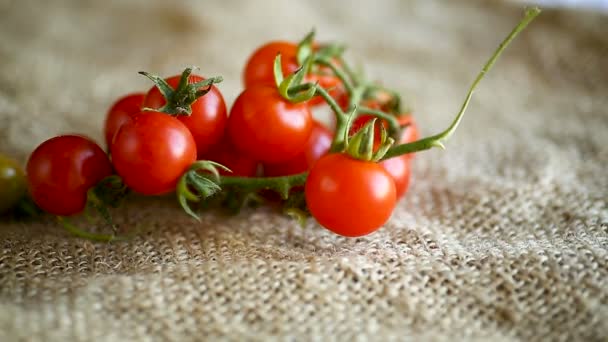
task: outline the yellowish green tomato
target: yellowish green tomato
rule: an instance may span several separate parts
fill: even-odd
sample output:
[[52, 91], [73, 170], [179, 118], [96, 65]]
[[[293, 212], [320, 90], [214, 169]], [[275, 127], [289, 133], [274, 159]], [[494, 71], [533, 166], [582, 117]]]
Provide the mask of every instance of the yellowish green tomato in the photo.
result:
[[17, 162], [5, 156], [0, 154], [0, 214], [6, 212], [17, 204], [25, 195], [27, 191], [27, 185], [25, 175], [22, 169]]

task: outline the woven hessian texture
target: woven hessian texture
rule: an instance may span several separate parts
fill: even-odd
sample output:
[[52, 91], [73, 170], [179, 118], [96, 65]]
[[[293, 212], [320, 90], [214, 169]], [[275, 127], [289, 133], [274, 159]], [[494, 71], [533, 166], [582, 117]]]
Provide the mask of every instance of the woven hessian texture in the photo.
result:
[[[385, 227], [370, 236], [354, 239], [337, 237], [310, 220], [304, 229], [292, 220], [268, 209], [249, 209], [232, 218], [211, 210], [198, 224], [180, 211], [173, 198], [135, 199], [114, 214], [118, 222], [139, 234], [127, 243], [96, 244], [68, 236], [51, 217], [24, 223], [2, 221], [0, 225], [0, 341], [59, 341], [82, 340], [117, 341], [156, 340], [188, 341], [220, 338], [262, 340], [273, 338], [360, 340], [497, 340], [605, 340], [608, 336], [608, 74], [608, 19], [594, 14], [545, 11], [509, 49], [481, 85], [458, 131], [443, 150], [425, 152], [415, 159], [412, 186]], [[460, 105], [468, 86], [490, 53], [520, 18], [521, 8], [496, 2], [308, 1], [218, 2], [116, 1], [7, 1], [0, 3], [0, 149], [23, 160], [41, 141], [62, 132], [81, 132], [101, 141], [101, 127], [106, 109], [120, 94], [149, 88], [150, 82], [135, 72], [143, 69], [164, 75], [178, 73], [184, 66], [199, 65], [203, 75], [224, 75], [221, 88], [230, 104], [240, 91], [242, 66], [249, 53], [261, 43], [275, 38], [298, 40], [314, 25], [321, 40], [340, 40], [349, 44], [348, 58], [364, 65], [368, 74], [405, 94], [425, 135], [444, 130]]]

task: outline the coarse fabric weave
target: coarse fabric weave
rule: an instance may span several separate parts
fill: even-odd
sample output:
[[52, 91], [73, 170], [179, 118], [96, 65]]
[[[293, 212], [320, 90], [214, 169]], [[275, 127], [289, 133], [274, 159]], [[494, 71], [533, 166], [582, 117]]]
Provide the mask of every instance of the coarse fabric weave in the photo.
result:
[[[476, 93], [458, 131], [447, 144], [447, 150], [426, 151], [415, 158], [411, 188], [385, 227], [368, 237], [347, 239], [333, 235], [310, 220], [303, 229], [294, 221], [267, 208], [248, 209], [232, 217], [210, 210], [199, 224], [183, 213], [172, 198], [135, 198], [115, 213], [115, 220], [138, 233], [130, 241], [105, 244], [93, 243], [67, 235], [51, 216], [31, 222], [0, 222], [0, 341], [157, 341], [236, 340], [389, 340], [598, 341], [608, 339], [608, 18], [594, 13], [547, 10], [508, 49]], [[368, 75], [403, 93], [425, 135], [444, 130], [457, 112], [467, 88], [484, 62], [521, 16], [522, 6], [493, 1], [198, 1], [19, 1], [0, 1], [0, 150], [23, 160], [41, 141], [63, 132], [80, 132], [102, 141], [101, 127], [107, 107], [120, 95], [152, 86], [138, 71], [145, 70], [164, 75], [176, 74], [188, 65], [198, 65], [203, 76], [224, 75], [220, 88], [230, 104], [241, 89], [241, 70], [253, 48], [270, 39], [298, 40], [314, 26], [321, 41], [343, 41], [349, 45], [347, 58], [364, 66]]]

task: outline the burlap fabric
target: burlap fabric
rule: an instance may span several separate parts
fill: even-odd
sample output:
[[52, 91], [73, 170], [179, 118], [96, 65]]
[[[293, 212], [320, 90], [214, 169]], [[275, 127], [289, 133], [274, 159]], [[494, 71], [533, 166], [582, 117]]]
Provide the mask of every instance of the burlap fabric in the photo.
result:
[[[369, 237], [351, 239], [337, 237], [310, 221], [304, 229], [288, 218], [264, 209], [246, 210], [234, 218], [210, 211], [198, 224], [181, 212], [173, 199], [135, 199], [114, 215], [121, 224], [142, 231], [128, 243], [96, 244], [67, 236], [50, 217], [27, 223], [0, 223], [0, 341], [138, 340], [271, 339], [403, 340], [411, 337], [426, 340], [605, 340], [608, 336], [608, 176], [605, 168], [608, 161], [608, 19], [594, 14], [547, 11], [510, 48], [476, 94], [466, 117], [445, 151], [436, 150], [417, 156], [411, 189], [384, 228]], [[521, 8], [496, 2], [306, 1], [222, 2], [116, 1], [0, 1], [0, 149], [24, 159], [38, 143], [61, 132], [82, 132], [101, 141], [100, 129], [106, 109], [117, 96], [151, 85], [135, 72], [142, 69], [168, 75], [195, 63], [206, 75], [224, 75], [223, 91], [230, 103], [240, 89], [240, 72], [247, 55], [260, 43], [274, 38], [297, 39], [315, 26], [321, 39], [346, 41], [350, 46], [349, 57], [365, 65], [368, 73], [407, 95], [424, 133], [434, 133], [446, 127], [459, 106], [470, 81], [496, 45], [519, 19]]]

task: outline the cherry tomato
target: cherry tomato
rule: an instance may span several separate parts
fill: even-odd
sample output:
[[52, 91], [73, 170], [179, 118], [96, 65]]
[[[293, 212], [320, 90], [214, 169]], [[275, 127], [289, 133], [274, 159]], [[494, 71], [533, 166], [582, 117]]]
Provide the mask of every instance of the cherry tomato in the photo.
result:
[[17, 162], [5, 156], [0, 155], [0, 214], [4, 213], [15, 206], [25, 195], [27, 191], [27, 184], [24, 172]]
[[256, 176], [258, 164], [258, 162], [248, 156], [238, 152], [232, 145], [229, 139], [224, 138], [220, 142], [213, 147], [203, 156], [199, 159], [209, 160], [214, 161], [230, 169], [230, 172], [219, 169], [219, 173], [223, 175], [231, 176], [252, 177]]
[[[216, 86], [212, 86], [209, 92], [201, 97], [191, 104], [192, 111], [191, 115], [178, 115], [177, 119], [181, 121], [191, 132], [196, 144], [198, 154], [202, 156], [210, 147], [219, 142], [224, 133], [225, 127], [227, 120], [227, 111], [224, 99], [220, 91]], [[152, 87], [145, 96], [143, 107], [155, 109], [161, 108], [167, 102], [156, 86]], [[178, 86], [181, 75], [166, 78], [166, 82], [174, 89]], [[205, 80], [202, 76], [190, 75], [188, 80], [190, 84], [196, 83]]]
[[390, 217], [396, 203], [396, 195], [395, 184], [390, 175], [378, 164], [354, 159], [347, 155], [342, 153], [325, 155], [315, 163], [310, 172], [305, 185], [305, 196], [307, 205], [313, 217], [324, 227], [340, 235], [351, 237], [361, 236], [371, 233], [383, 225]]
[[411, 176], [410, 159], [409, 155], [402, 155], [396, 157], [385, 160], [379, 163], [391, 176], [395, 184], [396, 194], [397, 198], [401, 198], [406, 193], [409, 186]]
[[[258, 48], [249, 58], [246, 64], [243, 74], [243, 80], [245, 88], [258, 84], [262, 84], [275, 85], [274, 70], [274, 61], [279, 52], [281, 55], [282, 71], [285, 76], [289, 75], [298, 70], [300, 66], [297, 60], [297, 45], [291, 42], [283, 41], [272, 41]], [[319, 73], [313, 73], [306, 75], [304, 81], [313, 83], [318, 82], [320, 86], [328, 90], [332, 97], [338, 98], [344, 91], [341, 81], [326, 68], [321, 68]], [[323, 99], [319, 97], [315, 97], [308, 102], [312, 105], [323, 103]]]
[[[382, 161], [380, 164], [392, 177], [396, 185], [397, 198], [401, 198], [406, 193], [410, 183], [411, 173], [410, 161], [415, 154], [407, 154]], [[406, 126], [403, 131], [399, 143], [407, 143], [415, 141], [419, 138], [417, 127], [411, 115], [402, 115], [396, 118], [400, 126]], [[353, 134], [362, 128], [374, 116], [368, 115], [363, 115], [355, 119], [351, 128], [351, 134]], [[380, 126], [377, 124], [375, 128], [375, 134], [374, 149], [379, 148], [380, 138]], [[381, 122], [386, 126], [386, 122]]]
[[308, 106], [304, 103], [292, 103], [280, 96], [276, 88], [271, 86], [259, 85], [244, 90], [235, 101], [230, 113], [227, 130], [231, 141], [238, 150], [248, 155], [253, 159], [267, 163], [276, 163], [283, 162], [295, 157], [302, 152], [312, 130], [313, 122], [312, 115]]
[[104, 129], [104, 134], [107, 148], [110, 148], [112, 140], [115, 134], [123, 124], [130, 120], [132, 116], [140, 112], [144, 98], [144, 93], [135, 93], [133, 94], [127, 95], [121, 98], [116, 102], [113, 105], [108, 112], [105, 120]]
[[84, 210], [87, 200], [87, 191], [101, 180], [112, 174], [112, 167], [106, 154], [96, 143], [86, 137], [75, 135], [63, 135], [45, 141], [33, 151], [26, 166], [27, 178], [30, 192], [33, 200], [41, 209], [52, 214], [66, 216], [76, 214]]
[[319, 122], [313, 120], [313, 127], [311, 134], [304, 147], [304, 151], [294, 158], [282, 163], [264, 165], [264, 174], [271, 177], [297, 174], [309, 170], [312, 166], [319, 158], [327, 153], [331, 146], [333, 136], [332, 132]]
[[134, 116], [132, 120], [123, 125], [114, 138], [111, 148], [112, 160], [117, 173], [122, 177], [125, 184], [133, 190], [145, 195], [159, 195], [173, 191], [179, 178], [196, 159], [197, 154], [195, 141], [187, 127], [177, 119], [166, 114], [155, 112], [143, 112]]

